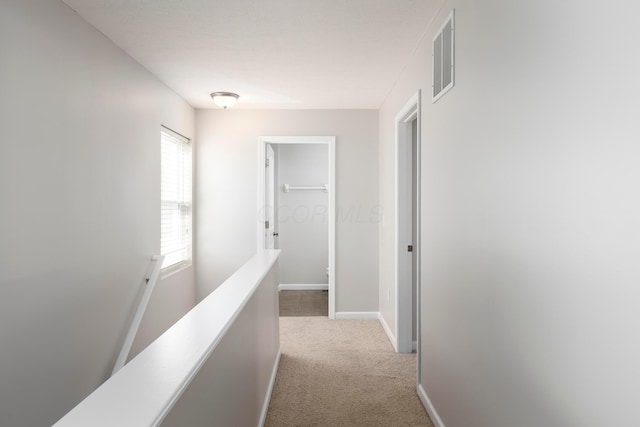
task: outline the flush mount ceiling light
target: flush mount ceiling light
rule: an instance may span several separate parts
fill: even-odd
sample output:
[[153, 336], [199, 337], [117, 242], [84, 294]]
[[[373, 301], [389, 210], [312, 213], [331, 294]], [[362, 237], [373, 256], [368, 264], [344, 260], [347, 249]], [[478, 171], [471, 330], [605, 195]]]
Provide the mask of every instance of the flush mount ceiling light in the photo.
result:
[[215, 104], [225, 109], [234, 105], [239, 97], [239, 95], [234, 93], [228, 92], [215, 92], [210, 94]]

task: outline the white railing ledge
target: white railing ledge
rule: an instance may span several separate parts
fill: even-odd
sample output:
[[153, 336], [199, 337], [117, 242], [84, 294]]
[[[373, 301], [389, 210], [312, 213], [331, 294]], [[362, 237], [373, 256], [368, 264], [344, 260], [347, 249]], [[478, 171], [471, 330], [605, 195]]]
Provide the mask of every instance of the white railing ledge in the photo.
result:
[[104, 426], [156, 426], [160, 424], [213, 351], [267, 273], [278, 259], [280, 250], [263, 250], [253, 257], [213, 292], [162, 335], [55, 424], [56, 427], [83, 426], [99, 427]]

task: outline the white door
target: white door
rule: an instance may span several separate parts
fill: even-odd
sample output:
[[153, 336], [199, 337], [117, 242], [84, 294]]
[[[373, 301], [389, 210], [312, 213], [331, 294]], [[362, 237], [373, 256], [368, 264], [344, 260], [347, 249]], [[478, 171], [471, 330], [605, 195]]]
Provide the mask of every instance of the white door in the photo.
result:
[[271, 144], [266, 144], [265, 161], [265, 249], [272, 249], [276, 248], [275, 238], [277, 235], [275, 231], [275, 199], [274, 195], [275, 191], [275, 154]]

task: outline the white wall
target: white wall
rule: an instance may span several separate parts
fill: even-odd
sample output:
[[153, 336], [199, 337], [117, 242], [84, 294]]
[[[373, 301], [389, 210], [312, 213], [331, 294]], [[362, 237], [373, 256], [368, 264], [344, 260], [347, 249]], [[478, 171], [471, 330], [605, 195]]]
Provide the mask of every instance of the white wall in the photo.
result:
[[296, 190], [284, 192], [283, 185], [288, 184], [292, 186], [321, 186], [329, 183], [328, 144], [279, 144], [277, 154], [278, 158], [277, 167], [279, 184], [276, 189], [278, 196], [277, 214], [278, 226], [277, 247], [282, 250], [280, 261], [280, 278], [282, 284], [328, 284], [326, 272], [328, 265], [328, 193], [316, 190]]
[[[162, 123], [192, 138], [194, 131], [194, 110], [59, 0], [4, 0], [0, 8], [0, 127], [2, 134], [0, 145], [0, 343], [0, 424], [15, 426], [51, 425], [108, 377], [122, 342], [151, 255], [159, 252], [159, 131]], [[185, 313], [195, 302], [193, 267], [158, 284], [134, 348], [134, 354]]]
[[[207, 426], [260, 426], [266, 416], [280, 356], [280, 347], [278, 299], [279, 270], [278, 261], [264, 272], [253, 267], [260, 264], [251, 259], [252, 268], [243, 268], [237, 272], [246, 283], [248, 277], [259, 277], [256, 273], [265, 275], [257, 282], [256, 289], [248, 297], [246, 302], [220, 340], [216, 344], [215, 348], [186, 388], [163, 422], [162, 426], [190, 427]], [[222, 302], [238, 300], [238, 289], [246, 288], [243, 283], [236, 282], [235, 290], [226, 289], [224, 294], [220, 295]], [[217, 298], [220, 291], [230, 283], [226, 283], [208, 297]], [[269, 259], [271, 255], [257, 254], [258, 260]], [[197, 326], [214, 327], [218, 325], [213, 324]]]
[[258, 226], [257, 195], [258, 137], [262, 135], [336, 135], [336, 141], [337, 253], [336, 270], [336, 311], [377, 311], [378, 303], [377, 287], [378, 279], [377, 256], [379, 211], [377, 187], [378, 177], [378, 146], [377, 142], [378, 112], [373, 110], [198, 110], [196, 114], [198, 149], [197, 170], [197, 268], [198, 298], [203, 298], [221, 283], [257, 251], [256, 231]]
[[[636, 54], [640, 31], [636, 21], [640, 8], [636, 2], [614, 1], [606, 4], [573, 0], [528, 2], [459, 0], [447, 2], [380, 112], [381, 201], [388, 215], [394, 201], [393, 118], [417, 88], [424, 90], [422, 148], [422, 294], [423, 386], [446, 427], [487, 426], [628, 426], [637, 424], [636, 402], [640, 392], [640, 341], [636, 338], [640, 329], [640, 243], [639, 142], [640, 57]], [[456, 87], [436, 104], [430, 103], [430, 38], [453, 6], [456, 10]], [[380, 303], [387, 322], [393, 322], [393, 302], [382, 297], [393, 276], [393, 222], [389, 214], [381, 231]]]

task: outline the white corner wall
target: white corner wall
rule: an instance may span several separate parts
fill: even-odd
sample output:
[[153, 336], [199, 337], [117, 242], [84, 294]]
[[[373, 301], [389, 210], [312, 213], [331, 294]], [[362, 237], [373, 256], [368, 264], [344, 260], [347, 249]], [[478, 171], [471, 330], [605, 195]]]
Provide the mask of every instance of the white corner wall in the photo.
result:
[[[0, 287], [2, 294], [0, 301], [0, 425], [21, 426], [51, 425], [105, 380], [110, 374], [139, 294], [150, 257], [159, 252], [159, 135], [161, 123], [192, 138], [194, 134], [194, 110], [132, 59], [58, 0], [4, 0], [0, 8], [0, 128], [3, 136], [0, 145]], [[193, 306], [195, 295], [193, 267], [158, 283], [132, 352], [137, 353]]]
[[378, 311], [378, 225], [380, 214], [378, 203], [378, 112], [374, 110], [198, 110], [196, 114], [198, 148], [197, 175], [197, 266], [198, 299], [204, 298], [257, 251], [256, 230], [258, 225], [257, 190], [258, 137], [265, 135], [297, 135], [301, 136], [336, 135], [336, 195], [337, 199], [336, 250], [336, 311], [361, 312]]
[[[640, 268], [640, 194], [636, 186], [640, 179], [640, 131], [638, 116], [640, 57], [636, 54], [640, 31], [637, 20], [639, 4], [622, 0], [605, 3], [544, 0], [533, 2], [448, 0], [380, 111], [380, 201], [388, 215], [381, 229], [380, 280], [380, 309], [393, 331], [394, 301], [385, 300], [386, 285], [393, 282], [393, 256], [394, 150], [394, 116], [416, 90], [423, 89], [422, 166], [422, 385], [445, 427], [629, 426], [638, 424], [636, 405], [640, 390], [640, 340]], [[456, 86], [435, 104], [430, 103], [432, 34], [454, 6], [456, 10]]]

